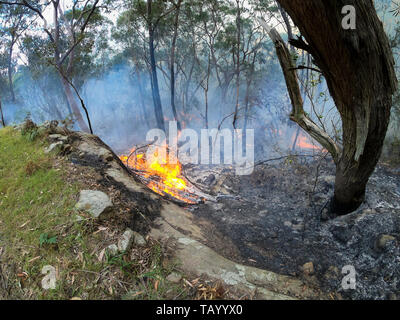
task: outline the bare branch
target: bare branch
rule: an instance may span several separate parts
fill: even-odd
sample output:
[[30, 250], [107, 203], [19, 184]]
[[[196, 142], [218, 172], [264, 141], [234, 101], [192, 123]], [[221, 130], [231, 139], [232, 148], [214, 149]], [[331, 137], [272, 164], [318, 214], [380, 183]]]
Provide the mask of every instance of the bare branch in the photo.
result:
[[72, 45], [62, 57], [60, 60], [60, 64], [63, 64], [64, 62], [75, 48], [78, 46], [83, 39], [83, 35], [88, 24], [97, 7], [99, 0], [96, 0], [91, 9], [89, 13], [80, 30], [78, 37], [77, 38], [74, 34], [73, 39], [73, 43]]
[[40, 10], [31, 5], [28, 1], [24, 0], [21, 2], [14, 2], [4, 1], [0, 1], [0, 4], [11, 5], [16, 5], [26, 7], [33, 11], [34, 12], [43, 20], [44, 24], [44, 30], [49, 37], [51, 41], [51, 42], [55, 43], [54, 37], [53, 36], [49, 30], [47, 28], [47, 21]]
[[310, 67], [304, 66], [297, 66], [299, 67], [294, 67], [289, 69], [290, 71], [295, 70], [301, 70], [306, 69], [314, 71], [320, 73], [322, 73], [322, 71], [318, 69]]
[[292, 112], [290, 119], [295, 122], [324, 147], [327, 149], [334, 159], [335, 163], [338, 163], [340, 158], [341, 152], [340, 148], [329, 135], [310, 119], [304, 111], [303, 107], [304, 103], [301, 92], [296, 71], [289, 50], [278, 32], [266, 24], [264, 20], [258, 19], [259, 23], [263, 26], [268, 33], [272, 41], [274, 42], [276, 50], [284, 75], [287, 87], [292, 104]]

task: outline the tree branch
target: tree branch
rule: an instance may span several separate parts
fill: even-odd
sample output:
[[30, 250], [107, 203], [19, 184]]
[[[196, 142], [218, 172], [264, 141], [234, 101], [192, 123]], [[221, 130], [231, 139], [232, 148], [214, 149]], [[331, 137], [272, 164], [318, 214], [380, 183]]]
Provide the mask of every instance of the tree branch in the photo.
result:
[[294, 67], [289, 69], [290, 71], [295, 70], [299, 70], [306, 69], [314, 71], [320, 73], [322, 73], [322, 71], [318, 69], [310, 67], [304, 66], [296, 66], [298, 67]]
[[278, 32], [273, 28], [269, 27], [265, 21], [258, 19], [259, 22], [268, 33], [275, 46], [276, 50], [284, 75], [292, 106], [292, 112], [290, 119], [295, 122], [309, 134], [313, 138], [320, 143], [323, 147], [327, 149], [332, 156], [335, 163], [338, 163], [341, 155], [341, 149], [327, 133], [323, 130], [309, 118], [304, 111], [303, 107], [304, 103], [301, 93], [296, 71], [289, 50]]
[[62, 57], [60, 60], [60, 64], [63, 64], [64, 62], [75, 48], [76, 48], [83, 39], [83, 35], [86, 28], [89, 22], [97, 7], [99, 0], [96, 0], [91, 9], [89, 13], [80, 30], [80, 32], [77, 38], [75, 37], [74, 36], [74, 41], [72, 45]]
[[33, 11], [34, 12], [43, 20], [44, 24], [44, 30], [49, 37], [51, 41], [51, 42], [55, 43], [54, 37], [53, 36], [49, 30], [47, 28], [47, 21], [44, 17], [41, 11], [33, 6], [25, 0], [21, 1], [23, 2], [14, 2], [4, 1], [0, 1], [0, 4], [11, 5], [16, 5], [26, 7]]

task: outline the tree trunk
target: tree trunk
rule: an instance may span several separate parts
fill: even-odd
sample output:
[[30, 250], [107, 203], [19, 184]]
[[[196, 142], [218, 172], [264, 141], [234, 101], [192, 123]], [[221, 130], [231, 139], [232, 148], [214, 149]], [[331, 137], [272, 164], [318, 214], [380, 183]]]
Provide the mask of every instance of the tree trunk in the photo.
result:
[[138, 83], [139, 93], [139, 98], [141, 106], [141, 111], [143, 119], [147, 126], [147, 128], [150, 128], [150, 124], [147, 113], [145, 101], [144, 96], [144, 90], [141, 77], [139, 68], [136, 65], [137, 85]]
[[152, 93], [156, 120], [157, 124], [157, 128], [165, 131], [164, 117], [163, 113], [158, 81], [157, 70], [155, 58], [154, 37], [154, 26], [152, 22], [152, 0], [148, 0], [147, 3], [148, 26], [149, 38], [149, 45], [150, 61], [152, 84]]
[[209, 53], [208, 62], [207, 72], [206, 83], [204, 87], [205, 95], [205, 125], [206, 129], [209, 129], [209, 99], [208, 95], [210, 82], [211, 68], [211, 53]]
[[[289, 40], [294, 39], [292, 27], [288, 16], [284, 9], [283, 9], [279, 3], [278, 2], [278, 7], [284, 21], [284, 23], [286, 27], [288, 35], [288, 38]], [[290, 50], [294, 55], [295, 53], [295, 48], [292, 46], [290, 46]]]
[[10, 46], [9, 52], [8, 63], [8, 73], [9, 87], [11, 99], [11, 101], [15, 103], [16, 100], [15, 95], [13, 84], [13, 77], [12, 72], [13, 74], [12, 61], [13, 47], [14, 37]]
[[241, 25], [240, 4], [239, 0], [236, 0], [237, 7], [237, 11], [236, 24], [237, 28], [236, 59], [236, 96], [235, 111], [233, 121], [233, 128], [236, 129], [236, 124], [238, 119], [239, 107], [240, 85], [240, 49], [241, 45], [240, 43], [241, 29]]
[[73, 115], [78, 123], [79, 126], [81, 130], [85, 132], [90, 133], [90, 130], [88, 126], [83, 118], [76, 100], [76, 98], [74, 94], [71, 89], [71, 87], [67, 80], [64, 77], [59, 70], [61, 80], [66, 98], [71, 109], [72, 109]]
[[[387, 36], [384, 31], [383, 26], [376, 13], [372, 0], [359, 1], [355, 0], [278, 0], [282, 6], [291, 17], [303, 36], [306, 40], [303, 45], [312, 55], [316, 64], [322, 72], [326, 79], [331, 94], [341, 115], [343, 126], [343, 149], [337, 157], [337, 167], [334, 198], [331, 203], [331, 209], [338, 214], [347, 214], [357, 209], [364, 200], [367, 183], [380, 157], [385, 136], [387, 131], [392, 103], [392, 98], [397, 86], [397, 81], [394, 69], [394, 60]], [[342, 8], [346, 5], [352, 5], [356, 8], [357, 16], [357, 26], [355, 30], [346, 30], [342, 28]]]
[[176, 44], [178, 33], [178, 26], [179, 22], [180, 8], [182, 1], [183, 0], [178, 0], [178, 2], [176, 6], [176, 12], [174, 24], [174, 31], [171, 50], [171, 64], [170, 68], [171, 68], [170, 72], [171, 74], [170, 78], [171, 88], [171, 106], [174, 116], [175, 120], [177, 123], [178, 130], [181, 131], [182, 127], [180, 121], [179, 122], [175, 101], [175, 60]]
[[0, 119], [3, 127], [7, 126], [6, 125], [4, 118], [3, 111], [2, 112], [2, 107], [1, 98], [0, 100], [0, 117], [1, 117]]

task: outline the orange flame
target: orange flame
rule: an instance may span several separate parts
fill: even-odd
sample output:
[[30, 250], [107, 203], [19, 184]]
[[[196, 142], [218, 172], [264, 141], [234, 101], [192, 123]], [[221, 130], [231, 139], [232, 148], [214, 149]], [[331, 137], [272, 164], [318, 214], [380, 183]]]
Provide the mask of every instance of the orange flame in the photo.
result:
[[301, 134], [299, 137], [298, 137], [296, 146], [302, 149], [320, 150], [322, 149], [316, 145], [312, 144], [309, 139], [305, 136]]
[[[124, 155], [120, 156], [121, 161], [128, 167], [136, 171], [139, 176], [145, 178], [147, 186], [155, 192], [163, 196], [166, 194], [170, 195], [175, 198], [186, 203], [194, 204], [195, 202], [182, 195], [182, 191], [185, 191], [187, 187], [187, 183], [182, 174], [182, 167], [178, 160], [173, 158], [173, 163], [167, 162], [168, 148], [166, 145], [156, 150], [147, 160], [144, 153], [134, 155], [136, 148], [132, 149], [130, 153], [131, 157]], [[165, 148], [162, 152], [158, 152], [161, 148]], [[148, 179], [152, 179], [149, 182]]]

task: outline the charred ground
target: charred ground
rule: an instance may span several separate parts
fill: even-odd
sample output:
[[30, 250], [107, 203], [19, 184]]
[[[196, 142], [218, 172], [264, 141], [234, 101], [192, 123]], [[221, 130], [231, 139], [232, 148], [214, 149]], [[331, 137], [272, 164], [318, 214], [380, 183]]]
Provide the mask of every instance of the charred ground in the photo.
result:
[[[327, 293], [331, 292], [337, 297], [352, 299], [381, 299], [396, 298], [400, 289], [400, 187], [399, 170], [382, 164], [378, 166], [368, 185], [366, 202], [355, 212], [347, 216], [327, 220], [325, 207], [333, 193], [335, 168], [332, 160], [320, 159], [311, 161], [301, 157], [288, 157], [284, 162], [259, 165], [251, 176], [236, 176], [228, 171], [218, 176], [218, 170], [206, 173], [197, 182], [204, 186], [208, 184], [214, 192], [226, 194], [219, 197], [218, 203], [198, 206], [192, 209], [200, 225], [208, 225], [210, 240], [208, 244], [221, 254], [239, 262], [270, 270], [278, 273], [299, 276], [312, 283], [317, 285]], [[357, 290], [343, 290], [341, 284], [343, 277], [342, 268], [347, 265], [355, 266], [357, 274]], [[304, 270], [304, 265], [311, 262], [313, 270]], [[189, 174], [195, 174], [197, 168], [192, 168]], [[210, 222], [211, 227], [203, 221]]]

